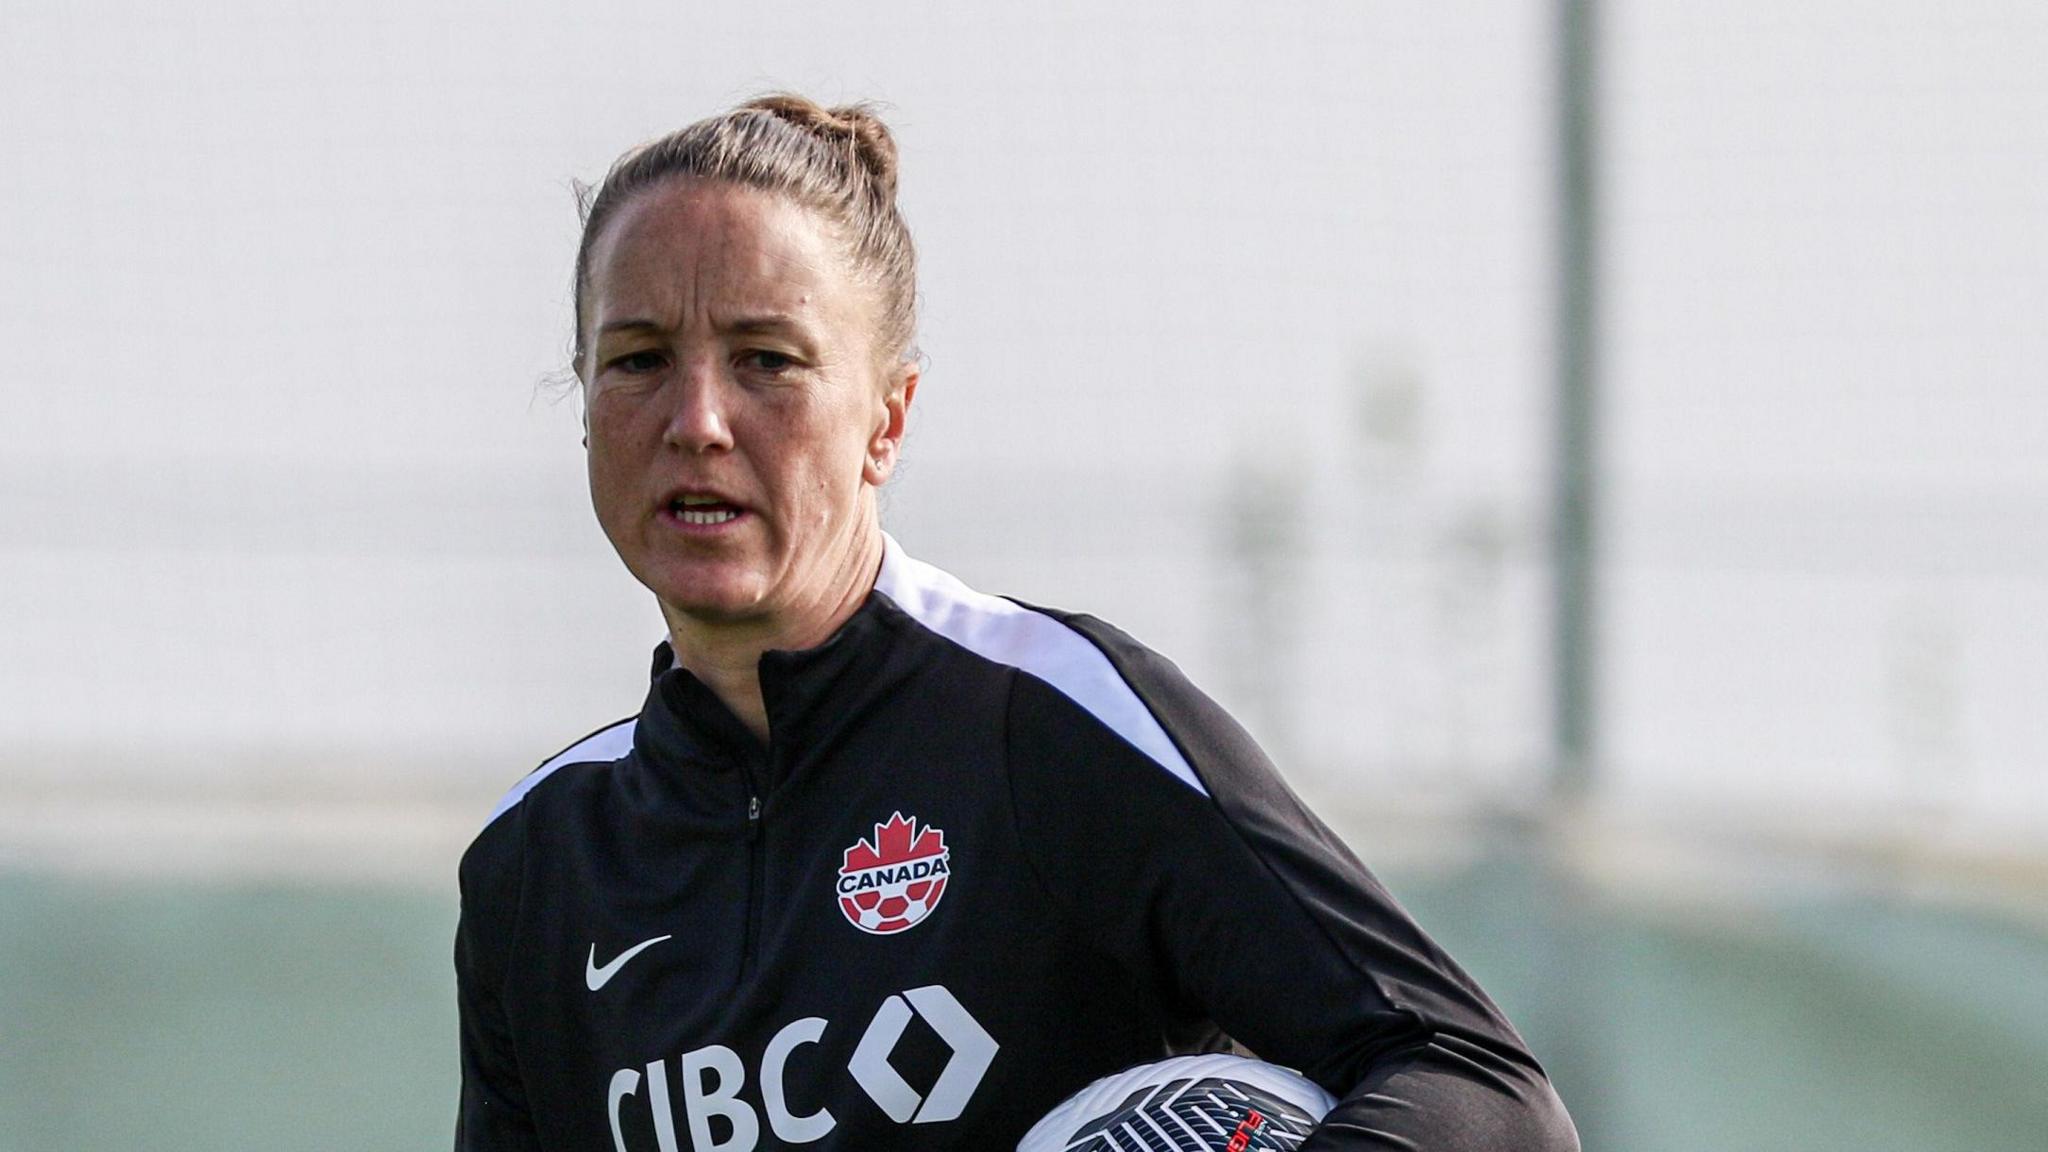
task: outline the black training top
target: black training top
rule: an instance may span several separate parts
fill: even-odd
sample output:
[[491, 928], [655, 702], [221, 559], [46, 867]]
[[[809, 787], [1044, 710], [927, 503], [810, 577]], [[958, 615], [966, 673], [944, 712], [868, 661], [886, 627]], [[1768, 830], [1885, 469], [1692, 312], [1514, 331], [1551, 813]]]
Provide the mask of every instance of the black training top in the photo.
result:
[[1103, 622], [982, 596], [888, 542], [875, 594], [826, 644], [763, 656], [759, 672], [772, 736], [766, 748], [662, 646], [642, 713], [588, 737], [526, 777], [502, 802], [461, 863], [462, 910], [456, 945], [463, 1064], [457, 1152], [741, 1152], [756, 1148], [1007, 1150], [1059, 1100], [1101, 1075], [1167, 1054], [1238, 1045], [1321, 1083], [1341, 1100], [1303, 1149], [1576, 1149], [1576, 1135], [1542, 1071], [1503, 1016], [1288, 789], [1247, 735], [1169, 663]]

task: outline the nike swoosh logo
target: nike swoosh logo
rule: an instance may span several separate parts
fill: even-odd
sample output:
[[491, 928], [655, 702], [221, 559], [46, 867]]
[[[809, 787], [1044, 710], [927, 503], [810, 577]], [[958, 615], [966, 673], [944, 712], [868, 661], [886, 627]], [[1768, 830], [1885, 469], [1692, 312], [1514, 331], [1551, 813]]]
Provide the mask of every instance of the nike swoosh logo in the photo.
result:
[[586, 965], [586, 983], [589, 990], [596, 993], [632, 958], [649, 947], [672, 938], [670, 935], [662, 935], [642, 942], [626, 950], [601, 967], [596, 964], [595, 947], [593, 943]]

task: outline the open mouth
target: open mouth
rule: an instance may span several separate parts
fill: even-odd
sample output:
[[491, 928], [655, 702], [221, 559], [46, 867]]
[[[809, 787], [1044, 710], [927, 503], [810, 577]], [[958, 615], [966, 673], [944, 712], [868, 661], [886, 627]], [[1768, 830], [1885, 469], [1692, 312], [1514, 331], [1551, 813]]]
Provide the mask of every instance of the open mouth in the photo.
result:
[[731, 522], [743, 515], [743, 510], [735, 505], [710, 497], [684, 496], [671, 501], [668, 507], [669, 514], [682, 524], [697, 526], [713, 526]]

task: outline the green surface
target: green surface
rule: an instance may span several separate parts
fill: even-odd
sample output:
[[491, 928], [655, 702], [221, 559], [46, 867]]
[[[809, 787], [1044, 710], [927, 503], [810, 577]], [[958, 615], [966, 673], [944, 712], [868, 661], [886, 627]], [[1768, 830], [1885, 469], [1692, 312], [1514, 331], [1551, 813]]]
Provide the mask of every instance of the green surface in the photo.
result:
[[[1802, 1152], [2048, 1149], [2048, 941], [2010, 926], [1939, 909], [1870, 901], [1807, 902], [1702, 918], [1637, 910], [1590, 898], [1525, 862], [1506, 856], [1454, 875], [1391, 877], [1400, 898], [1499, 998], [1551, 1070], [1591, 1149], [1673, 1152], [1784, 1149]], [[451, 1139], [456, 1069], [449, 955], [453, 899], [397, 890], [102, 884], [11, 874], [0, 885], [0, 1150], [34, 1152], [443, 1148]]]
[[105, 885], [0, 876], [0, 1147], [12, 1152], [105, 1152], [110, 1149], [367, 1151], [447, 1147], [452, 1133], [456, 1065], [450, 956], [454, 900], [388, 891]]
[[1934, 907], [1865, 898], [1789, 901], [1694, 916], [1615, 905], [1506, 857], [1458, 875], [1393, 885], [1411, 910], [1501, 1001], [1552, 1074], [1590, 1149], [1652, 1152], [1893, 1152], [2048, 1150], [2048, 939], [2015, 926]]

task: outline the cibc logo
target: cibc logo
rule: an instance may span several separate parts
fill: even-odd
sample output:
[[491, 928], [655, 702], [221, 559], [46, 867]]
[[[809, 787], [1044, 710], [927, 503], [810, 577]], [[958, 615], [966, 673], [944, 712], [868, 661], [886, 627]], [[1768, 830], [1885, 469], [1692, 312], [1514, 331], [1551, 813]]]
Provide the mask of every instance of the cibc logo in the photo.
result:
[[863, 837], [845, 851], [836, 887], [839, 905], [848, 920], [863, 931], [879, 936], [903, 932], [923, 919], [940, 903], [950, 872], [950, 857], [942, 830], [927, 826], [920, 829], [915, 819], [896, 812], [888, 821], [876, 824], [872, 841]]
[[[896, 1124], [924, 1124], [960, 1118], [993, 1061], [1000, 1046], [943, 985], [929, 985], [886, 997], [865, 1029], [845, 1069], [856, 1085]], [[650, 1112], [659, 1152], [752, 1152], [761, 1142], [762, 1118], [740, 1094], [747, 1080], [742, 1055], [725, 1045], [710, 1045], [683, 1053], [675, 1063], [682, 1108], [672, 1106], [670, 1064], [658, 1058], [641, 1068], [622, 1068], [611, 1076], [605, 1105], [616, 1152], [628, 1152], [621, 1115], [628, 1106]], [[801, 1045], [819, 1043], [830, 1025], [823, 1017], [807, 1017], [783, 1026], [768, 1042], [758, 1060], [758, 1092], [774, 1142], [793, 1145], [815, 1142], [834, 1130], [839, 1120], [823, 1105], [804, 1115], [794, 1114], [784, 1072], [792, 1053]], [[891, 1066], [890, 1059], [913, 1018], [921, 1018], [952, 1053], [926, 1094], [922, 1095]], [[797, 1093], [798, 1100], [833, 1095], [835, 1089], [812, 1086]], [[678, 1143], [678, 1110], [683, 1121], [689, 1144]]]

